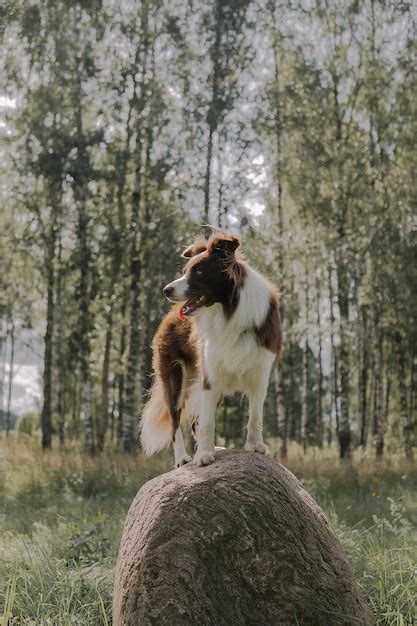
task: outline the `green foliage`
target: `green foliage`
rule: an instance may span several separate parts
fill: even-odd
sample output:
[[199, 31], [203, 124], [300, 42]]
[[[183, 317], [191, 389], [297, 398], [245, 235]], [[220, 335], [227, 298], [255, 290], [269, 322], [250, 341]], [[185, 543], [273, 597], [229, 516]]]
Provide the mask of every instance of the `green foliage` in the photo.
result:
[[79, 564], [86, 566], [102, 562], [108, 556], [110, 549], [110, 539], [104, 535], [106, 523], [106, 519], [105, 521], [96, 522], [96, 523], [80, 530], [71, 536], [67, 550], [65, 561], [69, 567]]
[[11, 439], [3, 449], [7, 454], [7, 462], [2, 465], [0, 477], [1, 536], [0, 557], [0, 598], [7, 598], [1, 609], [14, 617], [10, 623], [29, 623], [90, 624], [110, 624], [112, 583], [112, 575], [124, 518], [128, 507], [140, 484], [156, 475], [169, 464], [160, 460], [145, 464], [142, 459], [124, 459], [119, 453], [112, 453], [103, 458], [90, 460], [74, 449], [46, 455], [39, 454], [36, 439]]
[[380, 624], [413, 624], [416, 610], [417, 586], [415, 578], [415, 558], [417, 547], [415, 536], [415, 515], [412, 524], [408, 508], [403, 505], [401, 498], [387, 497], [384, 503], [383, 517], [373, 514], [374, 525], [368, 526], [361, 524], [351, 529], [344, 523], [338, 522], [335, 514], [332, 520], [337, 525], [343, 545], [354, 567], [354, 571], [374, 612], [379, 618]]
[[10, 624], [34, 623], [85, 624], [108, 624], [111, 608], [111, 569], [104, 561], [96, 568], [67, 567], [65, 561], [55, 555], [52, 545], [56, 544], [56, 531], [61, 539], [63, 529], [51, 529], [39, 525], [34, 528], [31, 538], [17, 537], [14, 542], [10, 542], [10, 536], [6, 536], [2, 547], [9, 551], [6, 558], [2, 558], [2, 575], [13, 581], [13, 569], [15, 582], [15, 596], [9, 603]]
[[[2, 516], [0, 520], [0, 593], [3, 615], [11, 615], [10, 624], [45, 623], [94, 625], [111, 623], [112, 578], [123, 524], [130, 503], [140, 485], [150, 478], [171, 468], [171, 459], [163, 456], [153, 461], [126, 457], [118, 453], [109, 453], [102, 458], [88, 459], [76, 449], [41, 456], [35, 443], [28, 440], [1, 445], [1, 453], [6, 462], [2, 468], [3, 480], [0, 492]], [[415, 498], [417, 483], [416, 467], [400, 462], [383, 464], [358, 457], [351, 466], [338, 465], [336, 448], [328, 449], [323, 459], [314, 448], [305, 457], [296, 446], [290, 448], [289, 467], [302, 481], [327, 514], [335, 527], [354, 570], [356, 577], [381, 625], [412, 625], [416, 609], [415, 559], [417, 555], [417, 512]], [[105, 481], [98, 478], [99, 472], [105, 476]]]
[[19, 435], [25, 435], [32, 436], [36, 430], [39, 430], [40, 423], [40, 419], [38, 414], [32, 413], [26, 413], [18, 418], [16, 425], [16, 429]]

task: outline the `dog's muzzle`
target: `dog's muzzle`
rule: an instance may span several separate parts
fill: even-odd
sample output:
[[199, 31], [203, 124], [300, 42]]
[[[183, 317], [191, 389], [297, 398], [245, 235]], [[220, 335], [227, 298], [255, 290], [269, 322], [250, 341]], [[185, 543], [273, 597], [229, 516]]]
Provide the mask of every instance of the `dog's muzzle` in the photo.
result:
[[171, 298], [174, 292], [174, 288], [172, 286], [168, 285], [163, 288], [163, 292], [165, 296], [169, 299]]
[[185, 275], [168, 284], [163, 288], [163, 292], [168, 299], [173, 302], [182, 301], [186, 299], [185, 295], [188, 287], [188, 279]]

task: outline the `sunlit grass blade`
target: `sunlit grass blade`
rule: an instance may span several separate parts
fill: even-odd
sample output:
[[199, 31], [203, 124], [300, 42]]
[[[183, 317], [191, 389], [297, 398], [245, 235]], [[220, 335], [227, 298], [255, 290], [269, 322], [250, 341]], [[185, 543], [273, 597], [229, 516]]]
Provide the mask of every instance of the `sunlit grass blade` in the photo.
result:
[[8, 626], [10, 618], [12, 617], [12, 613], [13, 607], [16, 591], [16, 577], [13, 575], [9, 582], [6, 592], [5, 599], [4, 610], [3, 614], [1, 618], [1, 626]]

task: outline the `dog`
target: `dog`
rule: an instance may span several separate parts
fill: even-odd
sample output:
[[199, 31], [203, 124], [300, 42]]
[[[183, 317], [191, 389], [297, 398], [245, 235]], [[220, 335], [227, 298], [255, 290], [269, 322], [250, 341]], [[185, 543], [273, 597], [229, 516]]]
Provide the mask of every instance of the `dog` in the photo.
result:
[[240, 244], [237, 237], [217, 230], [206, 240], [199, 240], [186, 249], [182, 256], [187, 259], [182, 276], [164, 287], [163, 293], [174, 305], [162, 322], [154, 337], [152, 344], [155, 379], [143, 412], [140, 426], [142, 447], [148, 456], [172, 443], [177, 468], [192, 460], [187, 452], [181, 427], [186, 418], [191, 416], [195, 420], [196, 451], [193, 461], [200, 467], [214, 462], [215, 422], [216, 410], [224, 395], [240, 391], [249, 396], [249, 414], [245, 450], [268, 454], [268, 449], [263, 440], [263, 407], [272, 367], [281, 350], [282, 340], [278, 292], [263, 276], [250, 266], [238, 249]]

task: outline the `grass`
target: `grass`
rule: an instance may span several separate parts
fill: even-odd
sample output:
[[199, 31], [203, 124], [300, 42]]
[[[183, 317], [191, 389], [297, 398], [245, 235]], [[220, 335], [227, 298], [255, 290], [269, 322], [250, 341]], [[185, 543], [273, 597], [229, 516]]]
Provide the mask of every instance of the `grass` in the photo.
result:
[[[75, 448], [41, 454], [36, 439], [10, 439], [0, 441], [0, 624], [67, 625], [107, 625], [111, 623], [111, 599], [115, 561], [126, 512], [138, 488], [149, 479], [170, 468], [172, 461], [168, 454], [144, 461], [141, 455], [130, 459], [114, 451], [96, 459], [88, 459]], [[292, 447], [288, 466], [302, 481], [327, 514], [341, 539], [358, 581], [380, 624], [399, 625], [414, 624], [417, 613], [417, 468], [395, 459], [377, 464], [369, 458], [358, 454], [351, 465], [339, 465], [332, 450], [310, 451], [305, 458], [297, 447]]]

